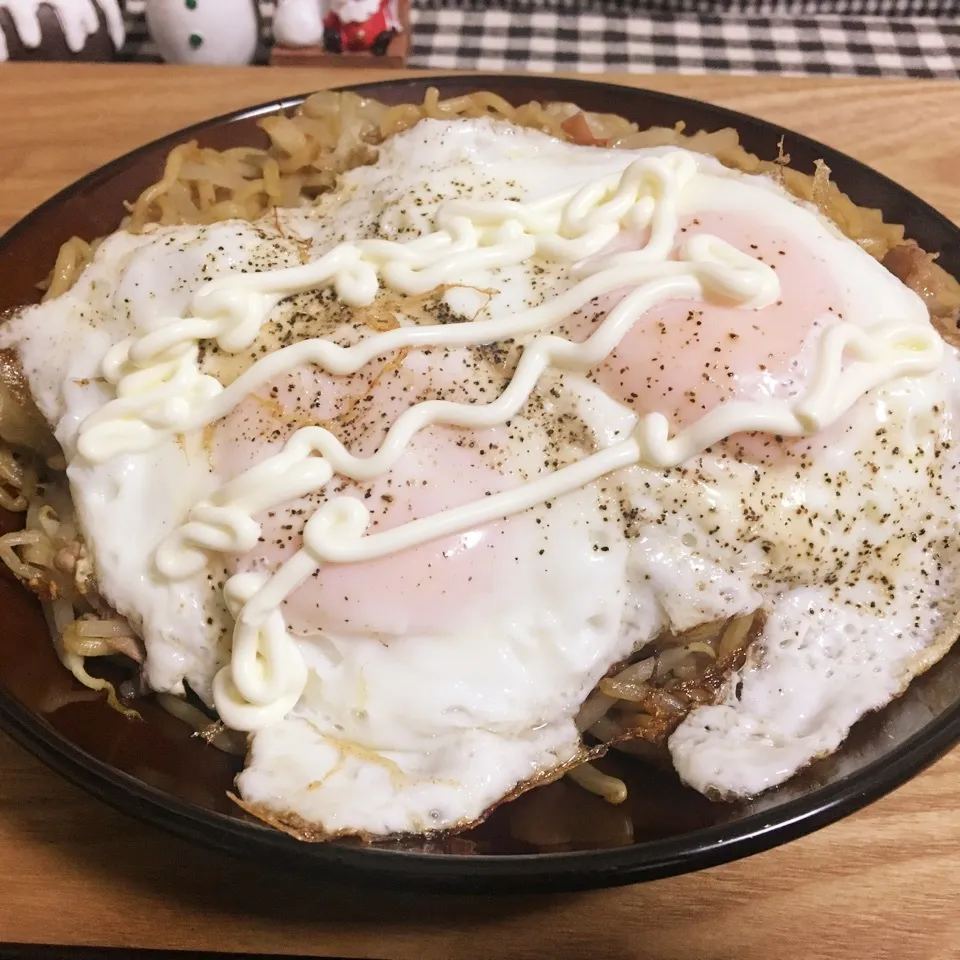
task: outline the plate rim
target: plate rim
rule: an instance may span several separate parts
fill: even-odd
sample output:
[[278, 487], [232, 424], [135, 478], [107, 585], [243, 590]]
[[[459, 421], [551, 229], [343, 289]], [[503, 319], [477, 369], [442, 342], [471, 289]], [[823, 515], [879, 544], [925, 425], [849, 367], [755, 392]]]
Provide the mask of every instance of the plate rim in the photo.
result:
[[[561, 892], [620, 885], [679, 875], [747, 857], [801, 837], [853, 813], [894, 790], [932, 764], [960, 741], [960, 700], [927, 723], [891, 751], [835, 781], [787, 801], [772, 811], [758, 811], [735, 821], [694, 830], [670, 838], [642, 841], [618, 848], [524, 854], [443, 854], [340, 843], [305, 844], [269, 827], [206, 809], [175, 797], [89, 754], [6, 691], [0, 688], [0, 729], [57, 773], [116, 810], [201, 845], [245, 858], [255, 855], [325, 880], [333, 877], [384, 885], [402, 879], [425, 891], [463, 893]], [[556, 86], [558, 99], [586, 87], [613, 97], [628, 91], [679, 107], [705, 107], [731, 126], [781, 132], [827, 159], [832, 157], [865, 169], [871, 177], [902, 192], [960, 244], [960, 227], [915, 194], [855, 158], [775, 123], [704, 101], [641, 87], [567, 77], [532, 77], [536, 81]], [[208, 129], [275, 113], [300, 105], [310, 92], [232, 110], [173, 131], [118, 156], [57, 191], [0, 235], [0, 254], [31, 226], [33, 220], [84, 188], [107, 180], [144, 154]], [[423, 88], [433, 81], [447, 86], [482, 89], [484, 83], [502, 83], [505, 75], [457, 74], [407, 77], [323, 88], [371, 94], [382, 88]]]

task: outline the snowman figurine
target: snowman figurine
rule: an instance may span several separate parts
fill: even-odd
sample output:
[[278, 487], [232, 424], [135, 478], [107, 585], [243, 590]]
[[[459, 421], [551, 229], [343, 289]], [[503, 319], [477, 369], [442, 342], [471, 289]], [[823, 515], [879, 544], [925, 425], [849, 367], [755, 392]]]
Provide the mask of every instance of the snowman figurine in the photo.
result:
[[322, 8], [321, 0], [278, 0], [273, 19], [272, 27], [275, 44], [292, 47], [304, 47], [321, 46], [323, 38], [323, 21], [325, 12]]
[[251, 62], [255, 54], [259, 37], [259, 19], [256, 0], [146, 0], [146, 21], [150, 35], [164, 60], [171, 63], [215, 65], [245, 65]]

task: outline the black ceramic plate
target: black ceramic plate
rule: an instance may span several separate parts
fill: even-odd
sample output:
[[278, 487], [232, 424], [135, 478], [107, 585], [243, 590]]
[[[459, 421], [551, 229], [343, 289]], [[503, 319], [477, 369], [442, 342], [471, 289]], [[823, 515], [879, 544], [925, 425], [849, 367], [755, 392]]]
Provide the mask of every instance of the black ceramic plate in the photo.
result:
[[[946, 751], [960, 738], [960, 645], [891, 707], [859, 723], [841, 750], [783, 787], [747, 804], [714, 804], [680, 785], [673, 775], [656, 771], [625, 757], [604, 761], [630, 784], [630, 800], [615, 808], [562, 780], [505, 806], [481, 827], [449, 842], [364, 847], [353, 843], [303, 844], [249, 819], [225, 797], [235, 771], [232, 760], [189, 736], [188, 730], [150, 701], [141, 707], [145, 723], [130, 722], [106, 707], [99, 696], [77, 686], [56, 660], [38, 604], [9, 577], [0, 579], [0, 727], [55, 769], [113, 806], [197, 842], [319, 876], [336, 876], [449, 890], [522, 891], [571, 889], [647, 880], [715, 865], [783, 843], [843, 817], [898, 786]], [[770, 159], [782, 135], [794, 166], [810, 171], [816, 158], [825, 159], [838, 183], [858, 204], [880, 208], [955, 275], [960, 275], [960, 230], [909, 192], [850, 158], [777, 126], [705, 104], [646, 91], [578, 81], [474, 76], [381, 83], [354, 88], [389, 102], [420, 101], [427, 86], [435, 83], [445, 97], [488, 88], [517, 103], [533, 99], [574, 101], [589, 110], [620, 113], [644, 126], [684, 122], [694, 130], [736, 126], [747, 149]], [[89, 238], [113, 231], [123, 213], [122, 202], [159, 177], [165, 155], [175, 144], [195, 138], [205, 145], [222, 147], [263, 142], [255, 119], [295, 106], [302, 97], [252, 108], [181, 131], [112, 162], [51, 199], [0, 239], [0, 310], [35, 300], [35, 283], [48, 272], [57, 245], [74, 233]], [[7, 530], [17, 521], [5, 516]]]

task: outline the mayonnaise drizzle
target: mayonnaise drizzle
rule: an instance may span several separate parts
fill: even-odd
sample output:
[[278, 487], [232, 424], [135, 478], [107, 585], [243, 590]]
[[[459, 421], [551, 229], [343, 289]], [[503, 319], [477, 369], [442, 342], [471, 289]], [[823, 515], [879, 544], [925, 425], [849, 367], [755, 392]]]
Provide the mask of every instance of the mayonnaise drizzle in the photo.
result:
[[[510, 384], [494, 402], [479, 405], [430, 400], [415, 405], [396, 418], [379, 449], [368, 457], [353, 456], [331, 432], [318, 426], [298, 429], [278, 453], [228, 483], [191, 510], [184, 524], [159, 545], [155, 559], [160, 574], [175, 581], [200, 573], [212, 553], [240, 553], [254, 549], [262, 530], [253, 515], [323, 488], [335, 476], [370, 481], [390, 471], [418, 432], [433, 423], [477, 429], [501, 424], [518, 413], [548, 368], [586, 372], [602, 363], [645, 312], [668, 299], [703, 299], [757, 309], [772, 303], [781, 292], [775, 270], [711, 235], [696, 234], [680, 247], [679, 260], [668, 260], [678, 237], [678, 198], [697, 173], [695, 156], [680, 150], [634, 160], [623, 171], [536, 202], [453, 200], [442, 204], [434, 217], [436, 229], [404, 244], [383, 239], [340, 244], [312, 264], [228, 277], [207, 284], [193, 298], [190, 317], [159, 319], [144, 334], [113, 347], [103, 359], [102, 370], [117, 396], [80, 425], [79, 454], [97, 464], [121, 454], [146, 450], [178, 433], [199, 429], [228, 414], [244, 397], [285, 372], [310, 363], [343, 377], [388, 352], [433, 346], [462, 347], [529, 336]], [[271, 576], [239, 573], [226, 582], [225, 598], [235, 620], [231, 661], [214, 679], [214, 701], [225, 723], [236, 730], [257, 730], [284, 717], [298, 701], [307, 680], [306, 666], [279, 610], [284, 599], [324, 564], [358, 562], [383, 556], [519, 512], [573, 490], [618, 469], [641, 462], [661, 468], [674, 466], [734, 432], [763, 431], [788, 436], [809, 435], [833, 423], [866, 391], [897, 376], [930, 372], [939, 362], [943, 344], [931, 328], [880, 317], [870, 330], [840, 322], [821, 337], [813, 380], [803, 395], [788, 400], [726, 401], [672, 437], [669, 419], [656, 413], [643, 417], [629, 439], [520, 487], [380, 533], [366, 535], [370, 514], [361, 501], [348, 497], [332, 497], [307, 521], [301, 549]], [[279, 301], [298, 292], [331, 285], [340, 299], [355, 307], [371, 303], [382, 285], [407, 295], [424, 294], [469, 272], [518, 265], [535, 256], [569, 264], [574, 286], [536, 306], [501, 319], [392, 329], [345, 348], [320, 338], [302, 341], [259, 360], [227, 388], [199, 370], [199, 341], [212, 338], [225, 353], [249, 348]], [[585, 341], [578, 344], [547, 332], [593, 299], [623, 288], [631, 288]], [[643, 248], [603, 257], [601, 252], [624, 230], [650, 232]]]

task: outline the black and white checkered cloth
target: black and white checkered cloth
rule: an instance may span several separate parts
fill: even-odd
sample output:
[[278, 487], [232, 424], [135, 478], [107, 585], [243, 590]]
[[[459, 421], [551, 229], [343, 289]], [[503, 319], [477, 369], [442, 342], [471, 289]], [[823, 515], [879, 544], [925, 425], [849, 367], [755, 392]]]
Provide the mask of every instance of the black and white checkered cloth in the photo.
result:
[[[919, 77], [960, 78], [960, 0], [569, 0], [412, 0], [412, 47], [408, 65], [415, 68], [548, 72], [659, 72]], [[127, 0], [128, 44], [123, 55], [132, 60], [158, 60], [143, 23], [143, 0]], [[275, 3], [260, 0], [266, 40]]]

